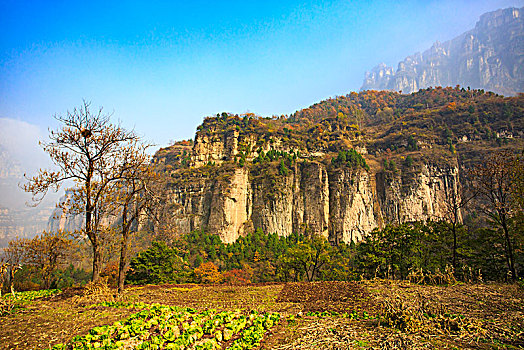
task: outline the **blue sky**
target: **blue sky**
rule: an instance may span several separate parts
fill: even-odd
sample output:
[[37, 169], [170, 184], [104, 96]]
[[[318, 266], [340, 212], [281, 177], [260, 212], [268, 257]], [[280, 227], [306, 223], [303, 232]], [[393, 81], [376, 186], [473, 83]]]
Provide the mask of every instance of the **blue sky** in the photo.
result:
[[445, 41], [473, 27], [482, 13], [511, 6], [522, 7], [524, 2], [507, 0], [341, 1], [109, 1], [42, 1], [0, 0], [0, 118], [14, 119], [36, 125], [43, 130], [56, 126], [52, 117], [78, 105], [85, 99], [97, 106], [102, 106], [126, 127], [133, 128], [148, 140], [162, 146], [173, 140], [191, 138], [204, 117], [224, 111], [238, 113], [249, 111], [265, 116], [288, 114], [331, 96], [345, 94], [360, 89], [365, 73], [381, 61], [394, 66], [407, 55], [429, 48], [435, 40]]

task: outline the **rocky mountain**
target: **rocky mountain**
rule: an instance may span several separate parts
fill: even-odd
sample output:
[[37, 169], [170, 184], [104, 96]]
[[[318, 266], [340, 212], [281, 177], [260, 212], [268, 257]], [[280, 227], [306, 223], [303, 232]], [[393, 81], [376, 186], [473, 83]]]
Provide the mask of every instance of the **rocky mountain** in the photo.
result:
[[60, 198], [59, 202], [56, 207], [53, 211], [48, 220], [46, 230], [53, 232], [55, 231], [62, 230], [72, 232], [82, 229], [85, 222], [84, 215], [76, 215], [64, 212], [62, 205], [67, 202], [70, 201], [73, 196], [70, 190], [66, 190], [66, 193]]
[[0, 248], [7, 246], [8, 242], [16, 237], [31, 238], [40, 233], [45, 229], [52, 208], [49, 205], [38, 208], [20, 208], [22, 209], [12, 208], [0, 207]]
[[506, 98], [478, 90], [454, 88], [425, 89], [409, 95], [385, 91], [366, 91], [326, 100], [291, 115], [277, 118], [263, 118], [250, 114], [238, 116], [225, 113], [205, 119], [196, 134], [194, 143], [178, 144], [158, 151], [154, 159], [158, 171], [165, 175], [166, 184], [159, 192], [164, 195], [163, 205], [157, 208], [164, 218], [162, 227], [156, 225], [155, 230], [181, 233], [202, 229], [219, 235], [224, 242], [232, 242], [245, 233], [260, 228], [266, 232], [288, 235], [294, 232], [323, 235], [333, 242], [357, 241], [373, 229], [389, 223], [443, 218], [446, 200], [456, 195], [466, 168], [494, 150], [502, 148], [518, 150], [524, 146], [524, 96]]
[[23, 237], [30, 238], [37, 234], [41, 233], [46, 227], [49, 216], [55, 206], [49, 199], [36, 208], [28, 206], [25, 203], [30, 201], [30, 197], [18, 185], [25, 182], [22, 171], [23, 167], [17, 159], [7, 149], [0, 144], [0, 248], [6, 246], [9, 241], [17, 237]]
[[361, 90], [390, 90], [408, 93], [432, 86], [461, 86], [492, 91], [506, 96], [513, 95], [524, 91], [524, 30], [523, 8], [510, 8], [487, 13], [481, 16], [474, 29], [470, 30], [451, 40], [441, 43], [437, 41], [430, 49], [407, 57], [404, 61], [400, 62], [396, 71], [391, 67], [381, 64], [373, 68], [371, 72], [367, 71]]

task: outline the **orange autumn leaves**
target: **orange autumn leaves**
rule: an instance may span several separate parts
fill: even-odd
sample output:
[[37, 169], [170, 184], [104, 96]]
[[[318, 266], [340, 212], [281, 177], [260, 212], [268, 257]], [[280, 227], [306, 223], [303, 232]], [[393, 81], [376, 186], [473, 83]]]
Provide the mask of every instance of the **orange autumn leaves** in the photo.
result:
[[250, 283], [250, 280], [252, 273], [249, 268], [244, 267], [243, 269], [233, 269], [228, 271], [220, 272], [217, 266], [212, 262], [206, 262], [201, 264], [201, 265], [194, 269], [194, 273], [197, 278], [201, 283], [212, 284], [224, 283], [229, 284], [243, 284]]

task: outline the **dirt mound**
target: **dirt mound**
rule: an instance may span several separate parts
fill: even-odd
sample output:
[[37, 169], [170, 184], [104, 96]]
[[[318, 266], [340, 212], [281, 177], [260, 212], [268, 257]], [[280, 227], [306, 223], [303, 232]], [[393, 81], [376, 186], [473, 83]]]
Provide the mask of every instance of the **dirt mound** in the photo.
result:
[[277, 302], [291, 302], [304, 304], [304, 311], [362, 312], [367, 311], [370, 315], [375, 313], [376, 305], [375, 301], [371, 294], [362, 286], [353, 282], [301, 282], [299, 283], [287, 283], [280, 292], [277, 298]]

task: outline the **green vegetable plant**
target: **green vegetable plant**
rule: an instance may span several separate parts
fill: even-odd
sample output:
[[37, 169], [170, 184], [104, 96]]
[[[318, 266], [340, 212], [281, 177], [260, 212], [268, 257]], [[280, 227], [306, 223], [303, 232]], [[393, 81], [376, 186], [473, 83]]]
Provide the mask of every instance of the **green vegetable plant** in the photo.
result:
[[7, 299], [12, 299], [20, 301], [31, 301], [39, 298], [48, 297], [54, 295], [55, 295], [61, 292], [61, 290], [57, 289], [50, 289], [46, 290], [32, 291], [16, 292], [13, 297], [13, 294], [6, 294], [1, 297]]
[[259, 345], [265, 333], [279, 322], [280, 315], [276, 313], [268, 314], [260, 314], [256, 312], [246, 313], [239, 310], [218, 312], [214, 310], [197, 311], [190, 308], [153, 304], [112, 302], [99, 304], [108, 307], [145, 308], [125, 319], [109, 325], [94, 327], [86, 335], [74, 337], [69, 344], [57, 344], [53, 350], [108, 349], [134, 348], [139, 349], [170, 349], [174, 350], [191, 349], [209, 350], [222, 348], [222, 342], [233, 340], [230, 349], [251, 349]]

